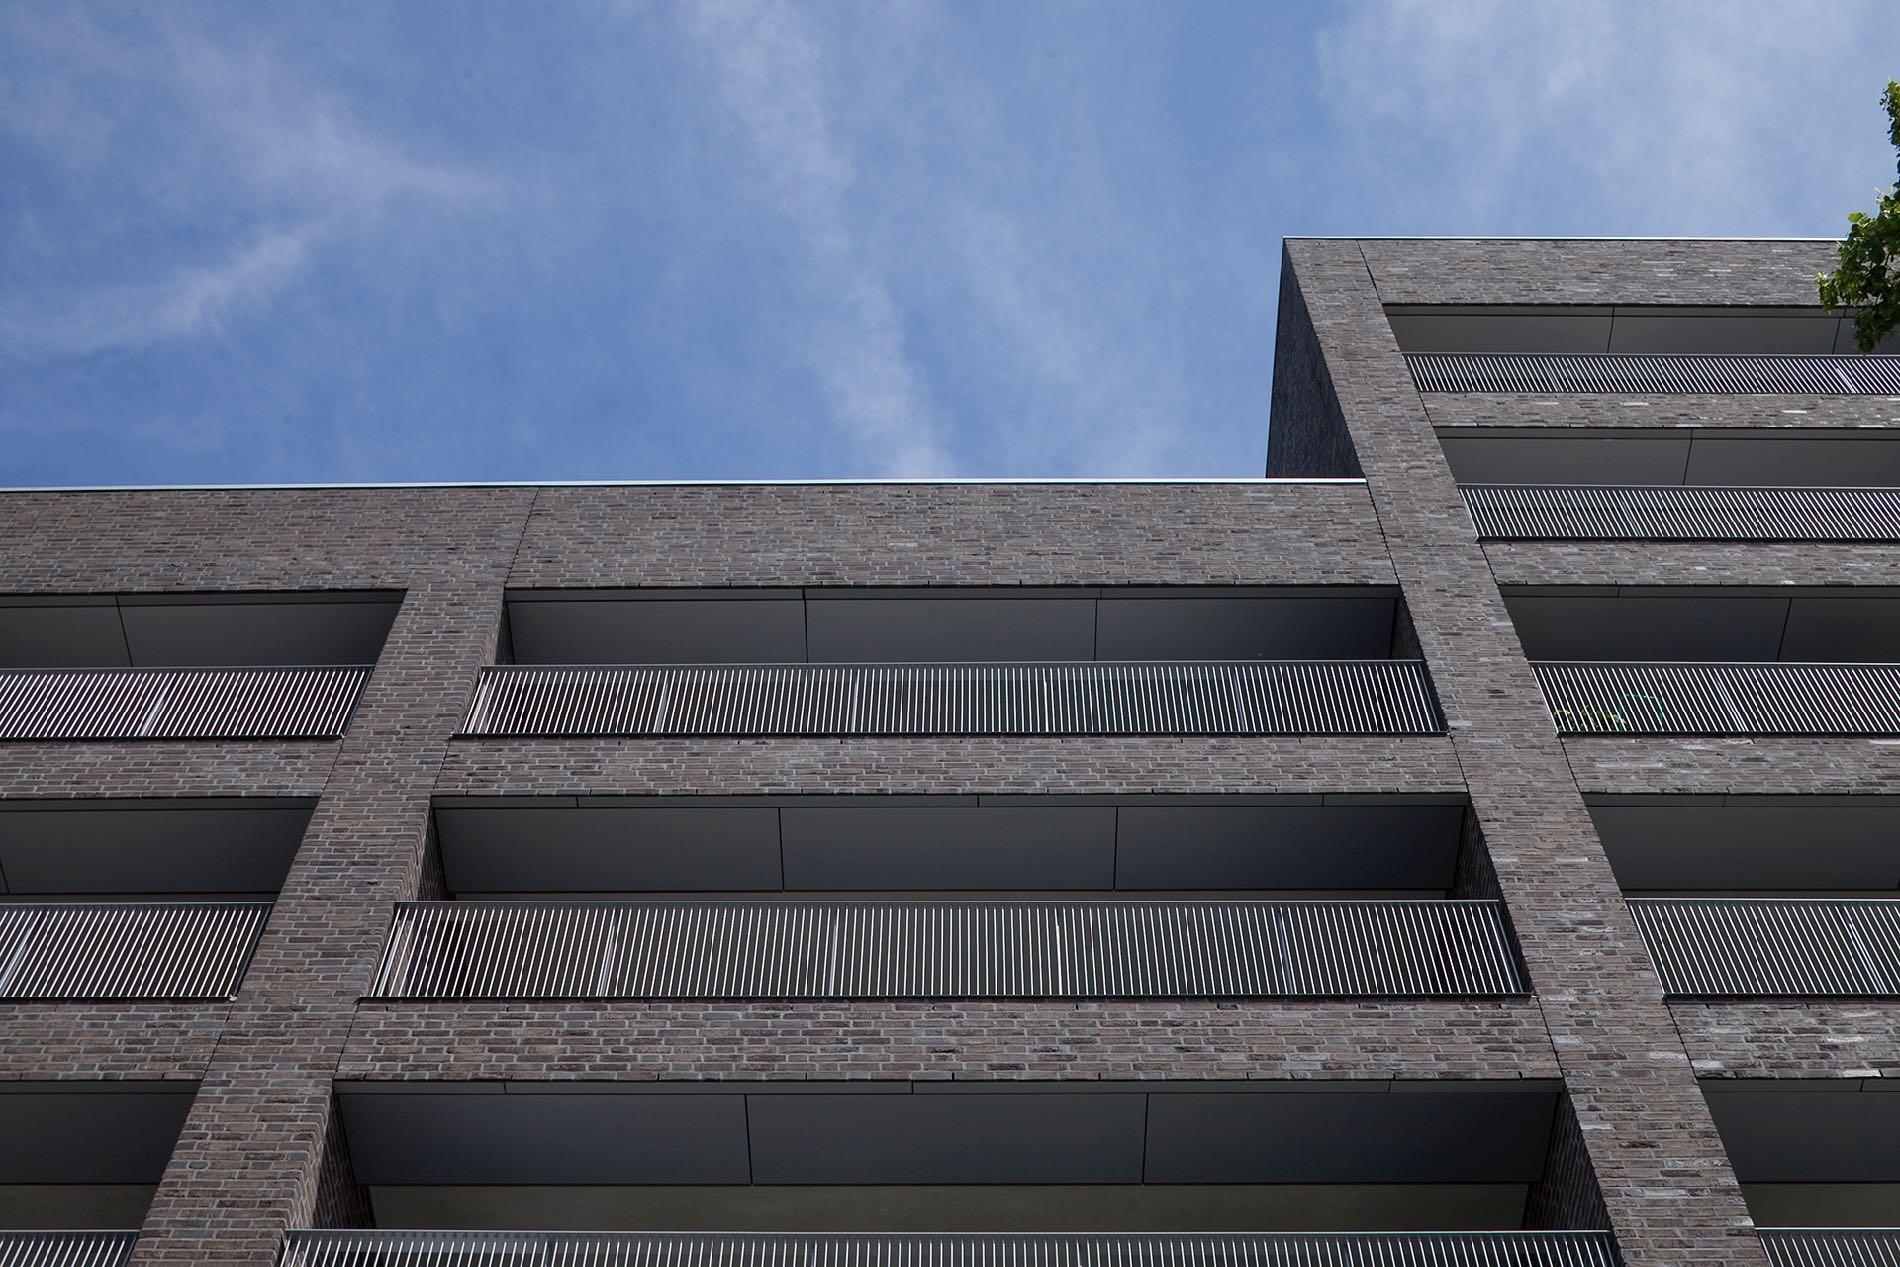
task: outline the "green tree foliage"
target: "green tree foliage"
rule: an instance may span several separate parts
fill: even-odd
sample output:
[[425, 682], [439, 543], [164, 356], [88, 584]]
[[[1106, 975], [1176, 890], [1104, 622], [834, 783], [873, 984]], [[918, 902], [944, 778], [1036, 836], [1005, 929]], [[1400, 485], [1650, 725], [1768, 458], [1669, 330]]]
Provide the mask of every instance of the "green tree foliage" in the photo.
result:
[[[1855, 327], [1859, 351], [1869, 352], [1900, 324], [1900, 183], [1893, 188], [1878, 194], [1875, 213], [1850, 212], [1848, 235], [1839, 248], [1839, 266], [1835, 272], [1818, 276], [1821, 303], [1831, 312], [1841, 308], [1856, 308]], [[1883, 95], [1891, 142], [1900, 152], [1900, 82], [1889, 81]]]

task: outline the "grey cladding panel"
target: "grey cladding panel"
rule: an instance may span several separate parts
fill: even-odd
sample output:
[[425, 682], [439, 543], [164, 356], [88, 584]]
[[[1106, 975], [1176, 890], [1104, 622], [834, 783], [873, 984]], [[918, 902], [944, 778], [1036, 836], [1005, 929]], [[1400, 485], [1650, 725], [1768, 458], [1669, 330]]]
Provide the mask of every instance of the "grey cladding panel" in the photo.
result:
[[0, 606], [0, 668], [99, 667], [124, 667], [130, 663], [118, 611], [114, 605], [55, 605], [25, 604], [16, 606]]
[[722, 807], [445, 809], [436, 809], [436, 823], [446, 881], [451, 892], [721, 891], [774, 890], [780, 888], [778, 811], [771, 808]]
[[1536, 660], [1678, 660], [1753, 661], [1777, 659], [1789, 600], [1772, 597], [1695, 598], [1628, 595], [1566, 596], [1507, 594], [1506, 603], [1527, 657]]
[[1848, 436], [1829, 438], [1784, 434], [1755, 437], [1729, 436], [1697, 436], [1690, 452], [1687, 483], [1721, 485], [1816, 486], [1900, 486], [1900, 432], [1890, 436]]
[[396, 612], [397, 602], [127, 604], [120, 608], [134, 664], [141, 666], [355, 665], [374, 664]]
[[787, 807], [782, 812], [785, 887], [810, 890], [1053, 889], [1108, 889], [1114, 887], [1115, 809], [1107, 807], [850, 806], [846, 807]]
[[1700, 805], [1591, 806], [1590, 811], [1620, 885], [1626, 890], [1890, 890], [1900, 887], [1900, 806], [1817, 802], [1814, 806]]
[[188, 1089], [162, 1092], [60, 1093], [21, 1092], [0, 1095], [0, 1184], [150, 1184], [159, 1180], [194, 1097]]
[[1851, 1090], [1730, 1090], [1707, 1087], [1706, 1098], [1738, 1179], [1744, 1182], [1900, 1182], [1900, 1094]]
[[1442, 889], [1451, 884], [1464, 811], [1458, 806], [1383, 807], [1379, 806], [1127, 807], [1120, 810], [1117, 880], [1124, 889], [1348, 889], [1370, 884], [1391, 889]]
[[1607, 310], [1600, 309], [1578, 312], [1552, 307], [1535, 312], [1475, 312], [1450, 309], [1420, 312], [1388, 311], [1388, 319], [1401, 350], [1412, 352], [1502, 352], [1586, 353], [1607, 351], [1612, 320]]
[[1800, 315], [1754, 315], [1742, 313], [1698, 314], [1643, 313], [1619, 310], [1614, 319], [1609, 350], [1618, 353], [1783, 353], [1808, 354], [1832, 352], [1840, 319], [1820, 312]]
[[1690, 437], [1687, 431], [1658, 434], [1639, 433], [1584, 436], [1557, 434], [1533, 436], [1441, 435], [1441, 443], [1454, 476], [1462, 483], [1681, 484], [1690, 451]]
[[1153, 1095], [1150, 1103], [1146, 1178], [1149, 1182], [1370, 1183], [1502, 1183], [1534, 1181], [1543, 1174], [1555, 1101], [1554, 1093], [1489, 1095], [1430, 1092], [1395, 1094], [1343, 1091], [1328, 1094], [1294, 1093], [1211, 1095]]
[[805, 661], [804, 603], [793, 597], [705, 600], [675, 599], [574, 601], [509, 601], [509, 625], [515, 662], [524, 664], [747, 663], [787, 663]]
[[309, 808], [10, 810], [0, 814], [0, 869], [7, 891], [16, 894], [91, 893], [274, 893], [280, 888], [309, 817]]
[[1103, 660], [1196, 659], [1381, 659], [1389, 655], [1395, 602], [1390, 598], [1183, 598], [1105, 598], [1100, 602], [1096, 658]]
[[1141, 1180], [1143, 1097], [1138, 1094], [1025, 1094], [997, 1095], [790, 1095], [753, 1097], [750, 1107], [754, 1181], [763, 1184], [818, 1183], [1127, 1183]]
[[1094, 658], [1095, 603], [1089, 599], [937, 598], [890, 598], [882, 599], [828, 599], [807, 604], [810, 659], [814, 662], [1088, 660]]
[[364, 1184], [428, 1183], [447, 1184], [606, 1184], [743, 1183], [747, 1181], [745, 1099], [742, 1095], [456, 1094], [345, 1094], [338, 1095], [356, 1176]]
[[1794, 599], [1781, 649], [1781, 659], [1792, 661], [1840, 660], [1878, 662], [1900, 662], [1900, 598], [1848, 597], [1802, 597]]

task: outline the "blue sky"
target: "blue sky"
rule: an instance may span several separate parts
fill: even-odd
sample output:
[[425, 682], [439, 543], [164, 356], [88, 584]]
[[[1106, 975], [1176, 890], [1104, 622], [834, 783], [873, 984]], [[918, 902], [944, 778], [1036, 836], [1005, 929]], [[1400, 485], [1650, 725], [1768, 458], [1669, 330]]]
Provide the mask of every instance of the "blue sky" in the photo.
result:
[[1341, 3], [961, 3], [595, 2], [29, 4], [0, 0], [0, 484], [991, 475], [1258, 475], [1264, 463], [1279, 240], [1295, 234], [1830, 235], [1894, 173], [1877, 92], [1900, 68], [1900, 10], [1889, 0], [1777, 3], [1352, 0]]

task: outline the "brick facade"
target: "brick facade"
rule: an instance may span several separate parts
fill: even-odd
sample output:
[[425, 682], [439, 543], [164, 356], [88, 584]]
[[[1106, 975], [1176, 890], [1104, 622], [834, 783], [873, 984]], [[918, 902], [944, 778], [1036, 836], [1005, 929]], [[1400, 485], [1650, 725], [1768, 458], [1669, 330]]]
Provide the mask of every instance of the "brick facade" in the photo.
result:
[[[7, 798], [285, 796], [316, 798], [316, 810], [238, 999], [227, 1005], [34, 1005], [9, 1008], [0, 1079], [198, 1081], [194, 1106], [146, 1221], [137, 1262], [271, 1264], [286, 1227], [367, 1222], [331, 1097], [334, 1080], [1551, 1079], [1569, 1089], [1530, 1218], [1536, 1226], [1613, 1226], [1630, 1267], [1763, 1262], [1696, 1077], [1855, 1077], [1900, 1071], [1895, 1011], [1869, 1006], [1667, 1006], [1583, 805], [1585, 792], [1894, 791], [1896, 746], [1850, 740], [1557, 740], [1503, 606], [1499, 584], [1893, 584], [1891, 560], [1871, 548], [1479, 546], [1433, 433], [1434, 424], [1594, 425], [1595, 405], [1535, 423], [1468, 398], [1425, 404], [1411, 386], [1380, 303], [1801, 303], [1819, 262], [1813, 244], [1292, 242], [1287, 247], [1269, 453], [1275, 476], [1364, 474], [1366, 482], [667, 486], [10, 494], [0, 498], [0, 594], [345, 589], [400, 590], [403, 603], [348, 737], [339, 742], [0, 744], [0, 795]], [[362, 1003], [395, 902], [442, 891], [427, 845], [433, 796], [800, 794], [1458, 793], [1473, 802], [1457, 891], [1504, 898], [1536, 995], [1502, 1003], [412, 1004]], [[456, 740], [478, 666], [494, 658], [505, 590], [522, 587], [981, 585], [1397, 585], [1451, 726], [1446, 738], [1281, 739]], [[1742, 425], [1732, 401], [1678, 402], [1683, 423]]]

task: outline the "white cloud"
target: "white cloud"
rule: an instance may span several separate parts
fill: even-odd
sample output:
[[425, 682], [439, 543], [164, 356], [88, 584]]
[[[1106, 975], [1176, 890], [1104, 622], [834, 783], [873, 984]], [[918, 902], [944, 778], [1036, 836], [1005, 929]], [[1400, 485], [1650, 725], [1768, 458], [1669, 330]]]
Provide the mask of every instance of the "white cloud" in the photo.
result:
[[813, 326], [801, 334], [805, 356], [839, 419], [856, 444], [888, 475], [940, 474], [951, 466], [938, 438], [940, 428], [925, 384], [906, 347], [902, 316], [885, 274], [872, 263], [851, 230], [848, 213], [857, 175], [851, 156], [838, 139], [826, 108], [824, 52], [801, 10], [776, 0], [712, 0], [685, 9], [688, 29], [716, 76], [720, 101], [745, 131], [773, 207], [795, 228], [814, 289], [822, 293]]
[[[295, 79], [265, 47], [224, 48], [200, 34], [175, 28], [106, 31], [76, 11], [15, 14], [0, 30], [15, 46], [0, 99], [0, 129], [33, 147], [41, 161], [76, 183], [105, 178], [134, 210], [112, 229], [154, 242], [189, 241], [189, 260], [158, 266], [153, 277], [76, 281], [70, 268], [38, 284], [17, 283], [0, 300], [0, 354], [30, 358], [83, 355], [217, 333], [293, 285], [325, 248], [344, 245], [399, 199], [459, 207], [493, 196], [492, 181], [456, 167], [419, 160], [365, 126], [343, 103]], [[15, 248], [51, 257], [44, 226], [23, 221], [7, 228]], [[62, 250], [83, 250], [85, 238], [77, 225], [55, 239]], [[163, 259], [168, 251], [147, 249], [139, 257]]]
[[1359, 0], [1318, 37], [1317, 55], [1326, 97], [1352, 146], [1338, 158], [1397, 172], [1384, 191], [1401, 215], [1407, 202], [1479, 220], [1569, 201], [1650, 232], [1831, 232], [1849, 207], [1834, 205], [1847, 187], [1858, 191], [1876, 177], [1882, 129], [1875, 101], [1892, 45], [1891, 8], [1881, 0], [1854, 0], [1803, 9], [1797, 22], [1782, 0], [1727, 0], [1723, 3], [1522, 4], [1511, 0]]

